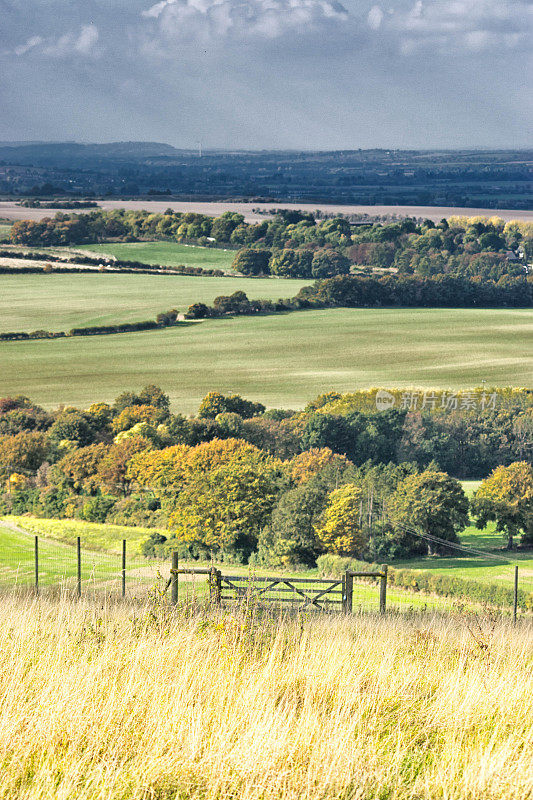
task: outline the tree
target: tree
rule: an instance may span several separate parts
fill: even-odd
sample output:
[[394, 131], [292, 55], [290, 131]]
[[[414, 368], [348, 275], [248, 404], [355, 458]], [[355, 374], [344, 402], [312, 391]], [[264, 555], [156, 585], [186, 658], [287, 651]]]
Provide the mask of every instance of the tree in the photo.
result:
[[11, 436], [0, 436], [0, 475], [6, 477], [15, 472], [20, 473], [35, 472], [47, 459], [49, 448], [47, 436], [41, 432], [21, 432]]
[[[410, 475], [398, 484], [397, 488], [390, 501], [390, 514], [395, 528], [402, 534], [416, 539], [417, 532], [423, 537], [433, 536], [451, 542], [458, 542], [458, 533], [465, 528], [469, 520], [468, 512], [469, 504], [460, 482], [443, 472], [428, 469], [418, 474]], [[426, 539], [428, 556], [434, 553], [443, 553], [447, 551], [446, 545]]]
[[234, 395], [226, 396], [219, 392], [212, 391], [208, 393], [202, 400], [198, 410], [198, 417], [214, 419], [220, 414], [227, 413], [234, 413], [238, 414], [244, 419], [252, 417], [265, 411], [265, 407], [260, 403], [255, 403], [245, 399], [238, 395]]
[[132, 437], [111, 445], [99, 463], [97, 473], [98, 484], [111, 490], [127, 493], [130, 481], [128, 474], [129, 466], [136, 455], [149, 450], [152, 446], [151, 442], [140, 437], [134, 438]]
[[329, 447], [323, 448], [314, 448], [304, 451], [291, 460], [291, 477], [295, 484], [302, 484], [307, 482], [318, 473], [326, 466], [332, 468], [341, 475], [351, 463], [345, 456], [334, 453]]
[[335, 250], [323, 248], [318, 250], [314, 253], [311, 265], [311, 270], [312, 276], [319, 279], [332, 277], [336, 275], [347, 274], [350, 272], [350, 260], [339, 252]]
[[93, 428], [88, 421], [84, 414], [75, 409], [68, 409], [61, 413], [49, 430], [50, 439], [58, 443], [66, 441], [75, 443], [78, 447], [88, 445], [93, 441], [95, 432]]
[[274, 507], [269, 524], [260, 532], [258, 550], [262, 561], [273, 565], [278, 564], [285, 566], [304, 564], [308, 566], [314, 565], [317, 557], [324, 549], [317, 535], [316, 528], [319, 518], [323, 511], [328, 492], [311, 482], [296, 487], [282, 494]]
[[507, 537], [507, 548], [512, 550], [514, 537], [521, 533], [523, 543], [533, 543], [533, 467], [527, 461], [513, 463], [507, 467], [499, 466], [483, 481], [474, 495], [472, 502], [472, 509], [476, 519], [476, 526], [481, 529], [485, 527], [488, 521], [495, 521], [497, 531], [504, 533]]
[[271, 251], [251, 248], [243, 248], [237, 252], [233, 262], [232, 267], [235, 271], [239, 272], [245, 275], [252, 275], [269, 274], [269, 263], [271, 256]]
[[241, 440], [229, 439], [214, 441], [189, 449], [190, 453], [184, 453], [184, 476], [179, 491], [176, 495], [169, 525], [173, 536], [179, 543], [192, 544], [209, 551], [221, 551], [239, 553], [246, 559], [255, 549], [260, 530], [266, 523], [285, 479], [282, 462], [266, 455], [256, 448]]
[[313, 255], [312, 251], [287, 248], [273, 254], [270, 260], [270, 273], [283, 277], [298, 278], [308, 278], [312, 277], [311, 266]]
[[156, 426], [168, 417], [168, 411], [156, 407], [152, 405], [133, 405], [125, 408], [114, 418], [112, 426], [114, 434], [129, 430], [139, 423], [147, 423], [152, 426]]
[[330, 493], [327, 505], [320, 524], [316, 528], [316, 532], [319, 542], [327, 552], [348, 556], [360, 556], [366, 543], [365, 537], [359, 524], [362, 495], [361, 488], [349, 483]]
[[99, 443], [76, 449], [62, 458], [53, 468], [54, 483], [73, 489], [79, 492], [83, 490], [90, 492], [96, 488], [99, 482], [95, 480], [101, 461], [107, 453], [109, 448], [105, 444]]

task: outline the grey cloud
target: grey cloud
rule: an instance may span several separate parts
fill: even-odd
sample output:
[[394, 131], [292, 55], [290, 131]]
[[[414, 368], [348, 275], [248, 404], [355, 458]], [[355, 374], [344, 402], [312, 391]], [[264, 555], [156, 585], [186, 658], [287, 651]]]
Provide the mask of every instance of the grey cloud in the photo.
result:
[[373, 25], [369, 15], [370, 27], [380, 28], [397, 42], [401, 52], [408, 54], [430, 49], [446, 52], [450, 49], [478, 52], [482, 50], [495, 48], [514, 49], [528, 46], [533, 20], [533, 3], [526, 0], [438, 0], [417, 0], [410, 4], [398, 3], [386, 12], [377, 5], [371, 12], [376, 20], [378, 11], [383, 12], [382, 25]]

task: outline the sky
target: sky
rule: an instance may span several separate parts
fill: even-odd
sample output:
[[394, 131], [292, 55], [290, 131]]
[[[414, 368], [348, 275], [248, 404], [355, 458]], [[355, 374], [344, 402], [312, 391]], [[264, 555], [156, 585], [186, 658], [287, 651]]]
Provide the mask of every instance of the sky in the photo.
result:
[[247, 0], [0, 0], [0, 140], [157, 141], [183, 147], [266, 149], [449, 148], [522, 147], [531, 146], [533, 82], [532, 57], [533, 0]]

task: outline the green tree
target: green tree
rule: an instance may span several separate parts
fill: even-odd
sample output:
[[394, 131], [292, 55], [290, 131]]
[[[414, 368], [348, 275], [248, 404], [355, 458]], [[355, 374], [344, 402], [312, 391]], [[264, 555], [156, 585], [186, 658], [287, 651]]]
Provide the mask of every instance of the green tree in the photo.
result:
[[472, 502], [472, 509], [476, 519], [476, 526], [483, 529], [489, 521], [495, 521], [497, 530], [507, 536], [507, 549], [512, 549], [515, 536], [522, 534], [523, 543], [533, 543], [533, 467], [527, 461], [513, 463], [507, 467], [499, 466], [483, 481], [474, 495]]
[[[401, 534], [414, 535], [418, 532], [424, 537], [431, 536], [451, 542], [459, 542], [458, 534], [468, 524], [469, 518], [468, 514], [469, 504], [460, 482], [443, 472], [428, 469], [418, 474], [410, 475], [398, 484], [397, 488], [390, 500], [389, 508], [394, 527], [400, 530]], [[446, 546], [426, 538], [428, 555], [446, 552]]]
[[232, 265], [234, 270], [245, 275], [252, 275], [269, 274], [269, 263], [271, 256], [271, 251], [267, 250], [248, 248], [243, 248], [237, 252]]
[[198, 410], [198, 417], [214, 419], [220, 414], [229, 413], [234, 413], [239, 415], [244, 419], [252, 417], [265, 411], [265, 407], [260, 403], [255, 403], [245, 399], [238, 395], [234, 395], [226, 396], [219, 392], [211, 391], [202, 400]]
[[339, 252], [330, 248], [318, 249], [314, 254], [311, 265], [311, 272], [312, 276], [319, 279], [332, 277], [336, 275], [347, 274], [350, 272], [350, 260]]
[[263, 528], [259, 537], [258, 550], [261, 560], [268, 564], [287, 566], [302, 564], [309, 566], [314, 565], [317, 557], [324, 549], [317, 535], [316, 528], [326, 502], [327, 492], [313, 482], [311, 482], [292, 489], [282, 494], [274, 507], [269, 524]]

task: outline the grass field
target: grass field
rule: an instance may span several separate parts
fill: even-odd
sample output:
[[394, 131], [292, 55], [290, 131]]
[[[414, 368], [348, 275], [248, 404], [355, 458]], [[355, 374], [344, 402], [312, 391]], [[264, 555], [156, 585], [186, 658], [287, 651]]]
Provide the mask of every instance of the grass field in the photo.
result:
[[[54, 547], [59, 542], [75, 545], [77, 536], [81, 537], [83, 546], [89, 551], [100, 551], [112, 557], [110, 563], [116, 570], [116, 557], [121, 553], [122, 539], [127, 539], [128, 558], [139, 558], [141, 542], [154, 530], [131, 527], [92, 523], [76, 520], [35, 519], [28, 517], [7, 516], [3, 518], [4, 528], [0, 530], [0, 562], [9, 575], [16, 571], [17, 548], [21, 548], [30, 570], [33, 557], [33, 540], [28, 536], [21, 535], [20, 530], [43, 537], [43, 542]], [[507, 554], [499, 549], [503, 546], [503, 539], [494, 529], [494, 525], [490, 523], [486, 530], [481, 531], [472, 526], [466, 529], [461, 535], [461, 542], [473, 548], [489, 551], [487, 556], [459, 556], [454, 558], [430, 557], [391, 562], [391, 566], [398, 568], [420, 569], [512, 587], [514, 579], [514, 566], [519, 565], [519, 585], [526, 592], [533, 592], [533, 552]], [[390, 587], [388, 593], [388, 607], [452, 610], [455, 602], [444, 598], [434, 598], [403, 591]], [[354, 591], [354, 603], [370, 606], [377, 601], [377, 589], [365, 585], [358, 585]], [[234, 574], [249, 575], [251, 570], [247, 567], [219, 565], [223, 572]], [[190, 584], [187, 589], [197, 595], [206, 594], [205, 579], [201, 579], [194, 585]], [[272, 568], [254, 569], [252, 573], [261, 576], [277, 574]], [[301, 577], [318, 577], [318, 569], [299, 572]], [[52, 555], [64, 555], [65, 550], [55, 548]], [[19, 534], [7, 529], [5, 525], [16, 526], [19, 530]], [[105, 557], [96, 555], [96, 560], [105, 564]], [[56, 568], [61, 571], [63, 563], [60, 558]], [[211, 565], [196, 563], [195, 567], [207, 567]], [[67, 554], [70, 559], [72, 548], [67, 548]], [[4, 540], [4, 531], [8, 534]]]
[[81, 537], [84, 544], [88, 549], [118, 555], [122, 554], [122, 541], [127, 539], [127, 551], [129, 556], [139, 556], [141, 543], [153, 533], [154, 529], [87, 522], [80, 520], [36, 519], [25, 516], [20, 517], [9, 515], [4, 520], [31, 533], [66, 543], [75, 546], [77, 537]]
[[10, 237], [11, 225], [5, 224], [0, 223], [0, 242], [8, 242], [10, 241]]
[[180, 244], [176, 242], [158, 241], [151, 242], [125, 243], [112, 243], [84, 245], [75, 249], [113, 256], [119, 259], [138, 261], [148, 264], [158, 264], [168, 266], [177, 266], [182, 265], [194, 267], [211, 268], [230, 270], [237, 251]]
[[[50, 407], [62, 403], [85, 406], [96, 400], [111, 400], [124, 390], [136, 390], [148, 383], [159, 383], [170, 395], [174, 409], [191, 414], [208, 391], [236, 392], [270, 406], [301, 408], [318, 393], [331, 389], [346, 391], [373, 386], [465, 388], [481, 385], [482, 379], [493, 385], [533, 385], [533, 353], [530, 345], [533, 328], [533, 312], [524, 310], [394, 309], [332, 309], [279, 315], [203, 321], [186, 327], [131, 334], [50, 341], [10, 342], [0, 344], [0, 364], [3, 394], [25, 394]], [[169, 296], [166, 307], [173, 305]]]
[[97, 274], [89, 273], [65, 275], [64, 274], [0, 275], [0, 331], [67, 330], [75, 326], [98, 325], [153, 319], [160, 312], [175, 308], [183, 311], [194, 302], [212, 303], [215, 297], [243, 290], [253, 299], [276, 299], [295, 295], [308, 281], [269, 279], [139, 275]]
[[[34, 584], [34, 536], [29, 534], [26, 535], [7, 526], [0, 521], [0, 586], [29, 586]], [[39, 582], [41, 586], [70, 587], [74, 585], [77, 572], [76, 548], [41, 536], [39, 543]], [[117, 555], [93, 552], [83, 549], [82, 554], [82, 579], [87, 587], [87, 582], [100, 584], [120, 580], [121, 561]]]
[[529, 628], [487, 620], [375, 618], [286, 618], [206, 612], [169, 614], [166, 609], [38, 600], [5, 597], [0, 608], [0, 668], [3, 678], [0, 712], [0, 779], [4, 798], [80, 800], [168, 800], [182, 798], [189, 800], [302, 800], [530, 800], [533, 780], [533, 652]]

